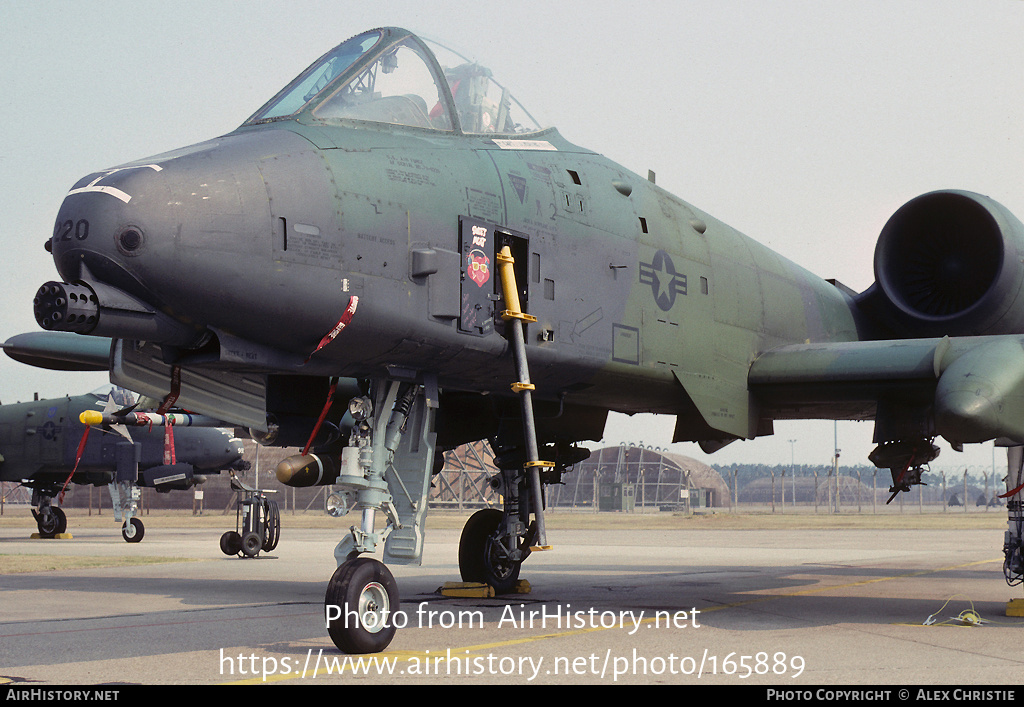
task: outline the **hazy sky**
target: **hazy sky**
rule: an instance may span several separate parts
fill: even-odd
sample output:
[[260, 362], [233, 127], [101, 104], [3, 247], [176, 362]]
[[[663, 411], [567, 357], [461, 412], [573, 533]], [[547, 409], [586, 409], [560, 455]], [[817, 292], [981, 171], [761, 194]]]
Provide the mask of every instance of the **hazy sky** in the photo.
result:
[[[4, 52], [0, 56], [0, 195], [0, 295], [0, 339], [36, 328], [30, 303], [37, 287], [57, 274], [44, 247], [63, 196], [78, 178], [99, 169], [229, 132], [315, 58], [349, 36], [374, 26], [399, 25], [459, 48], [489, 65], [542, 123], [558, 126], [567, 139], [597, 151], [642, 175], [654, 169], [658, 184], [824, 277], [835, 277], [859, 292], [871, 284], [874, 241], [887, 218], [905, 201], [936, 188], [962, 188], [988, 194], [1024, 218], [1024, 95], [1020, 90], [1024, 69], [1024, 3], [1017, 0], [700, 1], [636, 2], [345, 2], [73, 1], [10, 1], [0, 4]], [[709, 458], [690, 444], [674, 448], [707, 461], [789, 463], [792, 438], [796, 463], [827, 463], [833, 450], [833, 423], [778, 423], [774, 438], [734, 444]], [[82, 392], [106, 381], [103, 374], [57, 374], [21, 366], [0, 355], [0, 401]], [[671, 438], [673, 419], [616, 419], [607, 432], [609, 441], [632, 440], [665, 447]], [[872, 446], [870, 423], [838, 424], [842, 463], [864, 463]], [[991, 464], [991, 445], [958, 454], [945, 450], [932, 469]]]

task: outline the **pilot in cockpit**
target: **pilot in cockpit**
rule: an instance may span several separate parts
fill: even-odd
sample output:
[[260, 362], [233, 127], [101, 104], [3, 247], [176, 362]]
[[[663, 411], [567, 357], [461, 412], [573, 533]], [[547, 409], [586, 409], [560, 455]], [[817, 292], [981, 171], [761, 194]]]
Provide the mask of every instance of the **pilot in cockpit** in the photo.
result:
[[491, 81], [491, 71], [482, 65], [475, 63], [467, 63], [444, 71], [449, 84], [463, 131], [475, 133], [493, 132], [498, 130], [499, 105], [487, 96]]

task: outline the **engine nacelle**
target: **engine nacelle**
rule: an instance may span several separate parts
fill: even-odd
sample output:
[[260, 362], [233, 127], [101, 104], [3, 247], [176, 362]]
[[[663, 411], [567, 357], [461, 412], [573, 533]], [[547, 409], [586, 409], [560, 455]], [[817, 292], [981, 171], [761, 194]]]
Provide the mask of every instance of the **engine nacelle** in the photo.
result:
[[1024, 330], [1024, 225], [1004, 207], [986, 196], [962, 191], [936, 191], [919, 196], [902, 206], [887, 222], [878, 239], [874, 259], [875, 284], [855, 299], [861, 311], [885, 330], [880, 336], [928, 337], [1018, 333]]

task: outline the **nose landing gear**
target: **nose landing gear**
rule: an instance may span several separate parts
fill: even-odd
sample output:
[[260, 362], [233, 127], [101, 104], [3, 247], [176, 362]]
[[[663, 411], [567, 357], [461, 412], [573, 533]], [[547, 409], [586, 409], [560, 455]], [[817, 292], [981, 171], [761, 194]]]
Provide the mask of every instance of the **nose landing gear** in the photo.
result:
[[[425, 381], [372, 380], [368, 395], [350, 400], [349, 410], [356, 422], [340, 461], [341, 470], [334, 485], [362, 513], [359, 527], [353, 526], [334, 550], [338, 565], [325, 593], [325, 616], [330, 637], [340, 650], [351, 653], [380, 652], [388, 646], [396, 633], [392, 618], [399, 609], [398, 585], [389, 569], [381, 561], [360, 555], [374, 552], [382, 542], [384, 560], [398, 564], [420, 563], [423, 546], [423, 533], [430, 479], [433, 471], [436, 434], [434, 430], [438, 397], [436, 382], [428, 376]], [[375, 529], [376, 511], [383, 511], [388, 520], [385, 529]]]

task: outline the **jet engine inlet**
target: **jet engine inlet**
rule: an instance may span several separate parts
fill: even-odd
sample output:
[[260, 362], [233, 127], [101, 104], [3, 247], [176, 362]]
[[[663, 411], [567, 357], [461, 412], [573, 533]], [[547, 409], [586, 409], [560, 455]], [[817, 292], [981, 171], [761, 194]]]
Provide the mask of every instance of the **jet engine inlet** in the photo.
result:
[[858, 299], [891, 330], [912, 336], [977, 335], [1016, 332], [1024, 322], [1024, 297], [1020, 294], [1024, 279], [1024, 225], [1004, 207], [985, 196], [962, 191], [937, 191], [917, 197], [903, 206], [888, 220], [879, 237], [874, 258], [876, 284]]

